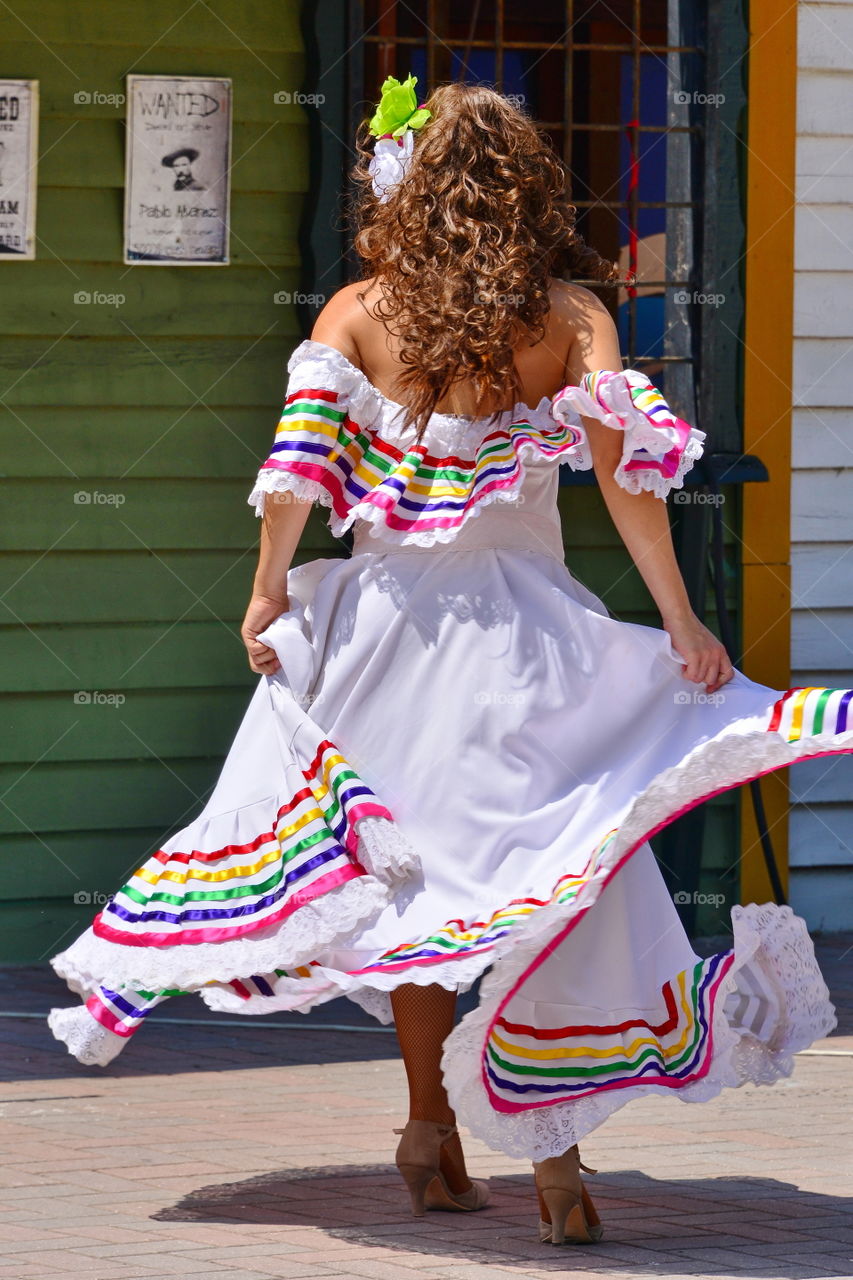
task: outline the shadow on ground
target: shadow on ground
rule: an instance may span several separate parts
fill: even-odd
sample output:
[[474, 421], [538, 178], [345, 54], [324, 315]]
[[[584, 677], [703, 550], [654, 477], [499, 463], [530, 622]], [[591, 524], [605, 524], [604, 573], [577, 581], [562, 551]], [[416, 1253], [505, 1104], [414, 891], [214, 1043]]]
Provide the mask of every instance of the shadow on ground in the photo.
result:
[[[739, 1276], [789, 1277], [794, 1255], [807, 1264], [810, 1254], [821, 1250], [819, 1238], [838, 1247], [834, 1227], [843, 1239], [853, 1240], [853, 1200], [841, 1196], [800, 1191], [794, 1184], [767, 1177], [715, 1177], [661, 1181], [632, 1169], [585, 1179], [604, 1224], [605, 1238], [596, 1246], [558, 1248], [538, 1243], [538, 1215], [530, 1172], [491, 1177], [492, 1203], [480, 1212], [465, 1214], [430, 1212], [420, 1221], [410, 1215], [407, 1196], [395, 1170], [387, 1165], [347, 1165], [270, 1173], [236, 1182], [203, 1187], [150, 1217], [167, 1222], [267, 1224], [321, 1228], [329, 1238], [366, 1248], [413, 1253], [524, 1268], [535, 1258], [538, 1267], [591, 1270], [606, 1265], [609, 1273], [670, 1274], [700, 1263], [702, 1276], [731, 1275], [731, 1250], [741, 1253]], [[850, 1244], [838, 1254], [838, 1275], [849, 1274]], [[803, 1230], [801, 1245], [791, 1238], [800, 1226]], [[708, 1249], [723, 1254], [716, 1264]]]
[[[211, 1012], [195, 994], [174, 997], [153, 1012], [107, 1067], [85, 1066], [77, 1062], [51, 1033], [45, 1018], [52, 1007], [80, 1006], [80, 998], [47, 966], [0, 966], [0, 1082], [27, 1079], [118, 1079], [155, 1074], [176, 1074], [199, 1070], [224, 1071], [309, 1064], [378, 1061], [400, 1056], [393, 1026], [384, 1027], [352, 1001], [343, 997], [303, 1014], [297, 1012], [237, 1017]], [[477, 984], [457, 998], [459, 1017], [478, 1004]]]

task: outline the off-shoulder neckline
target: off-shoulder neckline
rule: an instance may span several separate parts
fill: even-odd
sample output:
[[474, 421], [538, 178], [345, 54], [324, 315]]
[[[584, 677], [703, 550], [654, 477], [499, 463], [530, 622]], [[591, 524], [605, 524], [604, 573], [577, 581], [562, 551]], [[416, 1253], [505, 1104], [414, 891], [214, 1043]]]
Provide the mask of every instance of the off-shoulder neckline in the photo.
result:
[[[316, 348], [326, 353], [330, 353], [346, 366], [349, 371], [356, 376], [369, 391], [388, 406], [399, 414], [405, 414], [408, 410], [408, 406], [394, 400], [378, 389], [361, 369], [346, 357], [343, 352], [329, 344], [312, 339], [305, 339], [294, 350], [288, 363], [292, 367], [302, 349]], [[516, 402], [513, 408], [500, 411], [498, 418], [513, 415], [520, 411], [527, 414], [541, 413], [544, 406], [549, 412], [555, 397], [543, 396], [536, 408], [522, 401]], [[431, 421], [439, 420], [469, 426], [490, 421], [490, 416], [464, 415], [436, 412], [431, 415]]]

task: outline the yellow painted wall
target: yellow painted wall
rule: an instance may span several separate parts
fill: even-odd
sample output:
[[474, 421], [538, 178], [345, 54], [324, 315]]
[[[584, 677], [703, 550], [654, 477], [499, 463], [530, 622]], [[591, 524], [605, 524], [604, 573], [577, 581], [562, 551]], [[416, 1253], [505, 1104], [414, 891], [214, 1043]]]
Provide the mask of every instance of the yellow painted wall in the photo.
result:
[[[742, 533], [743, 597], [742, 603], [743, 669], [748, 676], [773, 688], [787, 689], [790, 682], [790, 497], [793, 331], [797, 6], [780, 6], [773, 0], [751, 0], [749, 11], [748, 119], [744, 393], [744, 452], [758, 454], [768, 467], [770, 482], [744, 485]], [[741, 902], [773, 900], [748, 790], [744, 790], [742, 809]], [[769, 830], [786, 894], [788, 878], [788, 772], [780, 769], [761, 780]]]

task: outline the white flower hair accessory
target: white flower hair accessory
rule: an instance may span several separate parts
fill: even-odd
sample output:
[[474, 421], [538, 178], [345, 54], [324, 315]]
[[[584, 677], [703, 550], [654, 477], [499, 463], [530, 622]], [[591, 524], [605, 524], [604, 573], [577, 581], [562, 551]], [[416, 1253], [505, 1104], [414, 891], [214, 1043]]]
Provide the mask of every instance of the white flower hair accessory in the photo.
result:
[[383, 82], [381, 98], [368, 129], [377, 139], [374, 149], [374, 156], [368, 167], [374, 192], [381, 202], [387, 201], [404, 175], [413, 154], [414, 144], [413, 131], [421, 127], [432, 114], [424, 105], [418, 105], [414, 89], [418, 79], [410, 74], [403, 83], [390, 76]]
[[388, 136], [378, 138], [374, 148], [374, 156], [368, 166], [374, 192], [381, 203], [387, 201], [393, 193], [393, 189], [402, 179], [413, 153], [413, 134], [411, 130], [407, 130], [399, 139]]

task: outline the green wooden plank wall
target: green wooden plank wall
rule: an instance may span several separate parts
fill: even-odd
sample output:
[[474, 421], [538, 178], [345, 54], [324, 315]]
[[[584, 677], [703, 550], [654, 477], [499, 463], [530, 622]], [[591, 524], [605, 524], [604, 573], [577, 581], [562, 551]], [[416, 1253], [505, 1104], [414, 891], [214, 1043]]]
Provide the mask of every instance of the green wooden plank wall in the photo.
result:
[[[162, 0], [79, 3], [38, 0], [22, 18], [7, 12], [0, 66], [3, 76], [39, 78], [41, 98], [36, 262], [0, 264], [4, 303], [0, 311], [0, 454], [4, 476], [0, 671], [7, 696], [0, 776], [0, 855], [5, 872], [0, 917], [0, 961], [35, 961], [61, 950], [90, 919], [93, 907], [73, 895], [111, 892], [134, 867], [201, 808], [257, 679], [248, 669], [238, 631], [251, 583], [259, 525], [245, 498], [273, 435], [284, 387], [286, 359], [299, 337], [294, 308], [276, 303], [275, 294], [299, 287], [298, 225], [308, 177], [307, 127], [302, 108], [275, 102], [276, 92], [300, 90], [305, 69], [298, 0], [218, 0], [183, 11]], [[99, 96], [123, 93], [129, 72], [228, 75], [234, 82], [231, 265], [220, 267], [126, 266], [122, 261], [125, 112]], [[339, 549], [314, 512], [298, 560]], [[74, 702], [76, 692], [121, 693], [124, 705]], [[121, 306], [75, 303], [79, 292], [125, 295]], [[118, 502], [74, 502], [79, 492], [120, 495]], [[92, 104], [74, 102], [81, 91], [96, 97]]]

